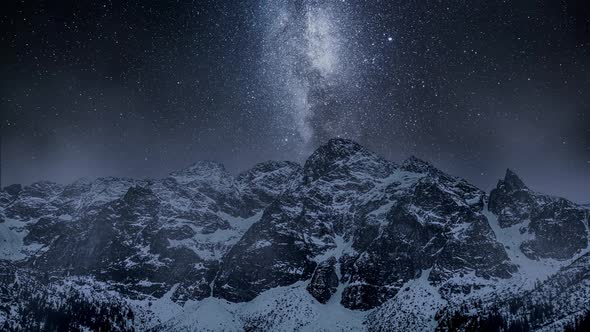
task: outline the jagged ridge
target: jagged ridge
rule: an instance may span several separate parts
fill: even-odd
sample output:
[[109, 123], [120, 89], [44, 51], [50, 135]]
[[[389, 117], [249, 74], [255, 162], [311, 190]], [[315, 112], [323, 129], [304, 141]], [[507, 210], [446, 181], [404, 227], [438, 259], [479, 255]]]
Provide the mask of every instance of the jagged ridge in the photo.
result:
[[[547, 277], [588, 251], [588, 208], [534, 192], [510, 169], [489, 196], [464, 180], [448, 175], [414, 156], [399, 164], [388, 161], [350, 140], [334, 139], [317, 149], [302, 167], [292, 162], [266, 162], [234, 177], [218, 162], [198, 162], [163, 179], [149, 180], [106, 178], [79, 181], [66, 186], [43, 182], [27, 186], [9, 186], [0, 192], [0, 261], [8, 262], [2, 268], [8, 276], [14, 267], [28, 271], [39, 284], [71, 284], [74, 277], [78, 288], [91, 287], [115, 295], [143, 319], [130, 323], [139, 331], [153, 326], [159, 330], [213, 326], [207, 315], [188, 318], [180, 312], [194, 308], [199, 312], [210, 306], [222, 308], [233, 325], [224, 324], [226, 330], [245, 328], [268, 331], [283, 328], [322, 330], [357, 330], [362, 326], [370, 330], [427, 330], [437, 328], [435, 317], [446, 317], [463, 303], [485, 300], [493, 304], [497, 296], [512, 297], [532, 289], [531, 271], [538, 268]], [[0, 316], [4, 322], [22, 322], [22, 313], [6, 310]], [[288, 314], [286, 307], [291, 300], [300, 304], [301, 315]], [[332, 327], [316, 323], [328, 314], [339, 317]], [[258, 306], [261, 302], [274, 308], [272, 312]], [[152, 308], [147, 302], [160, 303]]]

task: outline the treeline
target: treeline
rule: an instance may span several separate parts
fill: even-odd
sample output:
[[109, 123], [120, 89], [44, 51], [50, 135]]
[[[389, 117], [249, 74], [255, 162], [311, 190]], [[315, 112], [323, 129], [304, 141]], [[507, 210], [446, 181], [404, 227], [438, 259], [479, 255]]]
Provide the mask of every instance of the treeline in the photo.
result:
[[526, 332], [530, 331], [530, 323], [526, 320], [506, 320], [497, 310], [493, 310], [490, 312], [480, 316], [467, 315], [458, 311], [448, 319], [440, 324], [437, 330], [446, 331], [455, 331], [459, 330], [467, 332], [498, 332], [502, 331], [509, 332]]
[[[476, 310], [477, 314], [469, 313], [469, 306], [463, 305], [461, 309], [447, 315], [439, 321], [437, 331], [444, 331], [487, 332], [529, 332], [552, 321], [555, 313], [553, 306], [551, 304], [542, 302], [533, 304], [529, 302], [524, 301], [520, 298], [516, 298], [508, 301], [501, 307], [495, 306], [481, 310], [481, 303], [473, 303], [472, 309]], [[586, 332], [590, 331], [590, 310], [575, 321], [565, 326], [564, 332]], [[503, 311], [499, 308], [509, 309], [507, 311]]]
[[16, 309], [0, 327], [0, 331], [36, 331], [59, 332], [63, 331], [74, 332], [80, 331], [84, 328], [94, 331], [104, 332], [111, 331], [134, 331], [133, 325], [134, 317], [134, 312], [123, 303], [113, 302], [92, 302], [77, 291], [72, 291], [56, 296], [51, 296], [37, 289], [32, 290], [22, 287], [15, 290], [18, 300], [17, 304], [12, 310]]
[[566, 326], [565, 331], [566, 332], [585, 332], [590, 331], [590, 311], [587, 311], [583, 316], [579, 318], [573, 323]]
[[[439, 321], [439, 326], [438, 330], [445, 331], [451, 331], [460, 330], [469, 332], [473, 331], [494, 332], [498, 331], [513, 332], [526, 332], [531, 331], [533, 327], [542, 325], [554, 315], [554, 309], [550, 302], [542, 302], [534, 303], [518, 298], [514, 298], [504, 302], [502, 305], [495, 305], [484, 309], [480, 302], [473, 303], [469, 306], [465, 305], [459, 310], [449, 313]], [[475, 311], [475, 314], [470, 312], [469, 308]]]

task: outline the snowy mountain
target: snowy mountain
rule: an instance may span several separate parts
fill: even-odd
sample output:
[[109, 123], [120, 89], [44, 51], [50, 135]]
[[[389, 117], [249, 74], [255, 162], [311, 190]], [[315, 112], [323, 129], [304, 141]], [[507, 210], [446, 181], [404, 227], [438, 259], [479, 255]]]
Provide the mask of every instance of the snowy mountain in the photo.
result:
[[486, 326], [524, 326], [536, 330], [566, 329], [587, 314], [590, 285], [589, 207], [531, 191], [510, 169], [489, 195], [462, 179], [444, 173], [425, 161], [412, 157], [399, 164], [384, 159], [351, 140], [334, 139], [317, 149], [302, 166], [289, 162], [265, 162], [234, 177], [217, 162], [198, 162], [163, 179], [143, 180], [113, 178], [83, 179], [65, 186], [43, 181], [26, 187], [15, 185], [0, 190], [0, 328], [12, 330], [227, 331], [393, 331], [476, 330]]

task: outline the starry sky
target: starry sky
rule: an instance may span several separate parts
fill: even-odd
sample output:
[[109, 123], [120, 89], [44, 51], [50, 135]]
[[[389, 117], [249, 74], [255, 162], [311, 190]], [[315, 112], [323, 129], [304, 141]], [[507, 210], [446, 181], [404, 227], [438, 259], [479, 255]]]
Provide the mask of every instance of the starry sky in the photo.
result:
[[81, 177], [113, 176], [160, 177], [198, 160], [219, 160], [234, 173], [267, 159], [303, 161], [318, 145], [333, 137], [349, 137], [396, 162], [414, 154], [489, 191], [508, 167], [516, 171], [533, 189], [590, 203], [590, 4], [583, 0], [457, 1], [381, 0], [123, 1], [2, 1], [0, 65], [1, 157], [2, 185], [48, 180], [67, 183]]

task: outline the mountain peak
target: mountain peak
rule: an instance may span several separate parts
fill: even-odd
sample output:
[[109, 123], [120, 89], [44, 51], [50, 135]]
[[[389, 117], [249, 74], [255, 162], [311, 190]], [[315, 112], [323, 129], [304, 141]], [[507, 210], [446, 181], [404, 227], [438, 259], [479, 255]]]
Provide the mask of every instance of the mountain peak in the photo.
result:
[[436, 170], [436, 168], [431, 164], [413, 155], [410, 156], [410, 157], [403, 161], [401, 168], [404, 170], [417, 173], [424, 173], [429, 171]]
[[222, 163], [214, 161], [199, 161], [181, 170], [172, 173], [169, 175], [180, 183], [187, 183], [196, 181], [206, 183], [214, 183], [227, 182], [231, 175], [226, 170]]
[[204, 172], [209, 172], [214, 171], [225, 172], [225, 168], [223, 164], [219, 162], [215, 161], [204, 160], [202, 161], [198, 161], [183, 169], [174, 173], [193, 174], [201, 174]]
[[360, 152], [368, 152], [365, 148], [353, 140], [341, 138], [333, 138], [324, 144], [318, 147], [313, 154], [309, 157], [308, 161], [311, 160], [321, 159], [329, 161], [333, 161], [345, 159]]
[[328, 142], [320, 147], [320, 148], [324, 147], [331, 150], [338, 151], [357, 151], [364, 148], [361, 145], [354, 141], [350, 139], [342, 138], [333, 138], [329, 140], [328, 141]]
[[520, 178], [515, 172], [510, 169], [507, 169], [506, 172], [503, 182], [507, 186], [509, 190], [525, 189], [527, 188], [523, 181]]
[[259, 163], [255, 165], [251, 168], [239, 174], [238, 177], [246, 177], [246, 176], [261, 172], [271, 172], [283, 168], [292, 168], [297, 169], [302, 167], [295, 162], [289, 161], [276, 161], [270, 160], [268, 161]]
[[2, 190], [6, 192], [10, 195], [13, 196], [17, 196], [23, 189], [23, 188], [21, 184], [14, 184], [4, 187]]
[[354, 156], [361, 155], [373, 156], [374, 154], [363, 147], [359, 144], [349, 139], [335, 138], [330, 140], [325, 144], [320, 146], [306, 161], [304, 167], [304, 172], [306, 181], [312, 181], [318, 178], [336, 166], [336, 164], [349, 160]]

